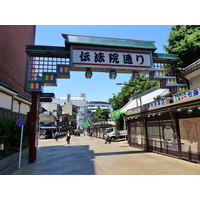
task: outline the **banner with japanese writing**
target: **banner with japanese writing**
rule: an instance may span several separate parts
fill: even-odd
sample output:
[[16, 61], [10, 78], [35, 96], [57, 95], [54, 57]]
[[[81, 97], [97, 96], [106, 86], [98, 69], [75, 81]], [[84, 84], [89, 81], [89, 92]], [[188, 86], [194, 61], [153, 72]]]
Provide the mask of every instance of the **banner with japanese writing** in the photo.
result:
[[151, 53], [149, 52], [142, 52], [136, 51], [138, 52], [131, 51], [111, 50], [97, 49], [73, 47], [71, 53], [71, 65], [74, 66], [84, 66], [82, 67], [89, 66], [109, 66], [110, 68], [115, 67], [132, 67], [147, 68], [151, 68]]
[[174, 102], [180, 101], [186, 99], [198, 96], [200, 96], [200, 88], [194, 88], [196, 89], [192, 89], [188, 91], [180, 93], [173, 95]]

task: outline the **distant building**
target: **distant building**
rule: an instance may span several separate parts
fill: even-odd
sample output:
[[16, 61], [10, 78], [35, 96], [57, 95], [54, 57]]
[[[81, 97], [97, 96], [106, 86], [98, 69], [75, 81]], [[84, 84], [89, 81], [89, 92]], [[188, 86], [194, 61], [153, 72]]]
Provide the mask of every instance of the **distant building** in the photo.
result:
[[59, 118], [62, 114], [62, 109], [61, 105], [60, 105], [57, 103], [41, 103], [41, 107], [43, 107], [45, 109], [57, 118]]
[[64, 105], [64, 114], [66, 114], [68, 118], [69, 126], [70, 124], [71, 129], [76, 129], [77, 127], [77, 122], [76, 118], [77, 114], [77, 107], [71, 103]]
[[[83, 129], [83, 123], [87, 121], [90, 123], [91, 123], [92, 119], [94, 116], [96, 112], [96, 110], [99, 106], [102, 109], [109, 109], [111, 113], [113, 110], [110, 103], [101, 101], [94, 101], [88, 102], [84, 93], [83, 93], [79, 95], [81, 96], [75, 97], [71, 97], [70, 93], [69, 95], [68, 93], [66, 97], [60, 97], [60, 99], [53, 99], [53, 103], [55, 103], [60, 104], [62, 108], [62, 112], [63, 118], [64, 119], [67, 117], [69, 121], [72, 121], [74, 127], [75, 123], [76, 125], [76, 129]], [[69, 116], [66, 116], [67, 113]]]
[[77, 107], [77, 129], [83, 129], [83, 125], [82, 125], [85, 121], [86, 116], [86, 112], [87, 100], [85, 98], [85, 94], [80, 94], [80, 97], [71, 97], [71, 100], [72, 104], [76, 105]]
[[86, 110], [87, 108], [87, 114], [86, 118], [89, 122], [93, 120], [92, 119], [94, 116], [98, 107], [100, 107], [102, 109], [109, 109], [111, 113], [112, 111], [113, 113], [113, 109], [110, 103], [101, 101], [90, 101], [92, 102], [88, 102], [87, 106]]
[[84, 128], [83, 127], [82, 125], [85, 121], [86, 115], [86, 110], [87, 102], [85, 98], [85, 94], [83, 93], [78, 97], [71, 97], [71, 95], [69, 94], [67, 94], [67, 97], [62, 97], [58, 100], [56, 100], [56, 102], [60, 102], [62, 105], [66, 105], [70, 103], [71, 103], [76, 106], [77, 111], [76, 112], [76, 117], [77, 127], [75, 128], [80, 129]]
[[45, 112], [39, 115], [40, 123], [40, 128], [45, 129], [52, 128], [50, 129], [55, 129], [56, 119], [55, 115], [52, 115], [52, 114], [48, 112]]
[[60, 122], [61, 124], [62, 114], [62, 109], [60, 105], [56, 103], [41, 103], [41, 112], [39, 115], [40, 134], [41, 135], [45, 134], [45, 138], [52, 138], [52, 132], [54, 132], [54, 133], [60, 129], [61, 127]]

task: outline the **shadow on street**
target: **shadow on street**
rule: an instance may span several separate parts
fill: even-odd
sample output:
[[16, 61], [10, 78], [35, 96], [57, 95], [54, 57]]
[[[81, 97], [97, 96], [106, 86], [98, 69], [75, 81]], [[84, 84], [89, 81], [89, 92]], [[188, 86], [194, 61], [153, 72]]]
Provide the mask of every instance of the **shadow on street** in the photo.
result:
[[120, 155], [128, 154], [147, 153], [144, 151], [131, 151], [113, 152], [95, 153], [91, 150], [89, 150], [89, 145], [77, 145], [73, 146], [69, 145], [68, 146], [62, 145], [57, 146], [53, 146], [39, 147], [37, 149], [37, 158], [36, 162], [31, 164], [27, 164], [23, 166], [18, 170], [13, 173], [13, 175], [95, 175], [95, 170], [94, 163], [93, 159], [97, 156], [101, 156]]
[[125, 152], [108, 152], [104, 153], [106, 152], [102, 153], [95, 153], [94, 156], [99, 156], [114, 155], [118, 155], [122, 154], [120, 155], [128, 154], [132, 154], [143, 153], [147, 153], [147, 151], [127, 151]]

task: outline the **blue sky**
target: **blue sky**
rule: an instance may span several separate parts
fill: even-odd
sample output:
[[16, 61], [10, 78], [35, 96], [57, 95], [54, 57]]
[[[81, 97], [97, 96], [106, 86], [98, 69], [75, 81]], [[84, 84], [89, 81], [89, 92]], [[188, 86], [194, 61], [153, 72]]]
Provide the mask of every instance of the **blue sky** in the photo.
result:
[[[107, 37], [129, 39], [155, 41], [155, 45], [157, 48], [156, 53], [164, 53], [163, 45], [166, 45], [171, 26], [169, 25], [36, 25], [36, 34], [35, 45], [60, 46], [64, 46], [64, 39], [61, 35], [62, 33], [67, 34], [94, 36]], [[45, 92], [54, 92], [57, 98], [67, 96], [67, 94], [71, 94], [71, 96], [79, 96], [81, 92], [86, 94], [86, 99], [89, 101], [106, 101], [114, 95], [121, 91], [121, 86], [115, 84], [119, 82], [129, 81], [131, 74], [117, 74], [117, 78], [114, 80], [110, 80], [107, 73], [93, 73], [92, 79], [85, 79], [85, 72], [71, 72], [71, 79], [57, 79], [57, 87], [45, 87]]]

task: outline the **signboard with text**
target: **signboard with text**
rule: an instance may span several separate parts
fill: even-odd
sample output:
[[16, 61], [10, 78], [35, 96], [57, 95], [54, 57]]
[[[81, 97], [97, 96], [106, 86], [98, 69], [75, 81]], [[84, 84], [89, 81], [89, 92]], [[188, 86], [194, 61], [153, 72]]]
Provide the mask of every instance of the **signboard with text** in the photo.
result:
[[180, 101], [186, 99], [194, 97], [200, 96], [200, 88], [194, 88], [196, 89], [192, 89], [188, 91], [180, 93], [173, 95], [174, 102]]
[[52, 102], [52, 98], [40, 98], [40, 102]]
[[85, 47], [71, 47], [71, 55], [70, 59], [71, 63], [71, 66], [88, 67], [101, 67], [101, 68], [105, 66], [107, 68], [117, 67], [124, 68], [122, 67], [135, 68], [151, 68], [152, 64], [152, 57], [151, 52], [147, 52], [138, 50], [139, 51], [121, 50], [112, 50], [97, 48], [91, 49], [93, 48]]
[[55, 97], [55, 94], [53, 93], [40, 93], [40, 97]]

